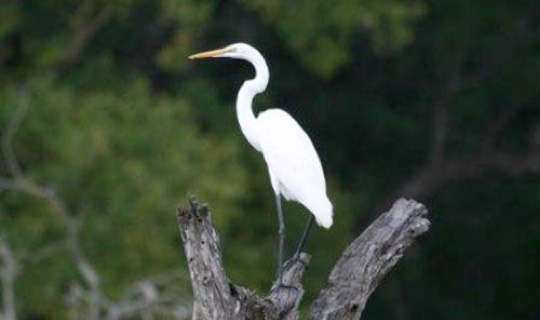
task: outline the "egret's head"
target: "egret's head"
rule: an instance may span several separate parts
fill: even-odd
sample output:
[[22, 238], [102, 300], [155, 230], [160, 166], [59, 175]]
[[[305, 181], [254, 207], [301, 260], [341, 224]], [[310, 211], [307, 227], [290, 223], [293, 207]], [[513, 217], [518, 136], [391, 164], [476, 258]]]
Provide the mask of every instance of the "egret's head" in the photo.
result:
[[223, 48], [199, 53], [189, 56], [189, 59], [220, 58], [230, 58], [246, 60], [254, 66], [256, 73], [256, 77], [250, 81], [245, 82], [249, 84], [249, 88], [254, 92], [258, 93], [262, 92], [266, 89], [269, 79], [269, 70], [264, 58], [256, 49], [249, 45], [244, 43], [237, 43], [230, 45]]
[[230, 45], [223, 48], [218, 49], [194, 54], [188, 57], [190, 59], [216, 58], [230, 58], [243, 59], [248, 60], [255, 55], [260, 55], [256, 49], [247, 44], [243, 43], [236, 43]]

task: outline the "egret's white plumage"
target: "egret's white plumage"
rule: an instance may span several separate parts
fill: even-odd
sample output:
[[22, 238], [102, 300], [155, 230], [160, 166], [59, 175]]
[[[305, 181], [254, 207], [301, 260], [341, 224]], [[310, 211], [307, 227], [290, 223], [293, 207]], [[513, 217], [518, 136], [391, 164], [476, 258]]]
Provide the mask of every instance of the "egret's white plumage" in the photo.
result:
[[[304, 205], [313, 215], [317, 223], [325, 228], [331, 227], [333, 220], [333, 212], [332, 205], [326, 194], [326, 184], [321, 163], [314, 147], [310, 139], [297, 122], [287, 113], [280, 109], [271, 109], [261, 112], [256, 118], [252, 109], [252, 103], [254, 96], [264, 91], [269, 83], [269, 71], [265, 60], [257, 50], [249, 45], [242, 43], [237, 43], [224, 48], [192, 55], [189, 59], [226, 57], [246, 60], [254, 66], [256, 74], [255, 78], [245, 81], [238, 93], [236, 105], [237, 115], [241, 130], [248, 141], [255, 149], [262, 153], [268, 167], [272, 187], [276, 195], [280, 226], [279, 283], [281, 283], [281, 264], [284, 236], [284, 228], [281, 208], [280, 195], [283, 195], [286, 199], [296, 201]], [[309, 229], [309, 224], [302, 238], [302, 244]]]
[[295, 120], [285, 111], [278, 109], [270, 109], [260, 113], [256, 120], [260, 131], [265, 133], [259, 135], [259, 140], [261, 151], [268, 166], [271, 181], [274, 192], [279, 193], [289, 200], [297, 201], [307, 207], [315, 217], [318, 224], [326, 228], [332, 226], [332, 205], [326, 194], [326, 185], [322, 167], [315, 149], [310, 139]]

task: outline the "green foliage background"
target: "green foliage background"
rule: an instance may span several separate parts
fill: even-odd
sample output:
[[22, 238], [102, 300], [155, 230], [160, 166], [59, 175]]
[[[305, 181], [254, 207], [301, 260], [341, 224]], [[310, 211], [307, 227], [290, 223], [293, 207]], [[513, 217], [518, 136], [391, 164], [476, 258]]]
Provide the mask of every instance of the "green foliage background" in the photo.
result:
[[[24, 177], [55, 190], [71, 214], [81, 217], [81, 245], [100, 275], [104, 289], [111, 299], [120, 298], [124, 289], [139, 279], [177, 268], [186, 269], [173, 213], [191, 192], [210, 204], [224, 242], [225, 265], [232, 280], [265, 292], [274, 274], [276, 231], [272, 194], [263, 160], [244, 140], [237, 125], [233, 106], [237, 88], [253, 72], [244, 63], [220, 60], [194, 64], [186, 58], [189, 54], [239, 41], [254, 44], [267, 58], [271, 72], [270, 89], [256, 100], [257, 111], [277, 104], [292, 114], [312, 137], [323, 161], [335, 210], [335, 225], [329, 232], [315, 231], [307, 247], [314, 257], [306, 278], [307, 302], [319, 291], [342, 249], [401, 191], [400, 187], [431, 163], [436, 138], [438, 109], [446, 112], [443, 161], [466, 161], [500, 154], [533, 155], [531, 169], [519, 171], [487, 164], [468, 167], [474, 173], [463, 177], [464, 169], [445, 179], [439, 166], [432, 173], [437, 183], [412, 196], [427, 204], [434, 228], [406, 256], [369, 303], [366, 318], [417, 319], [529, 319], [540, 316], [540, 261], [539, 174], [540, 130], [540, 71], [538, 5], [533, 1], [398, 0], [276, 1], [243, 0], [225, 1], [166, 0], [66, 1], [0, 1], [0, 130], [4, 136], [18, 108], [26, 108], [25, 116], [11, 143]], [[17, 310], [21, 319], [66, 319], [65, 298], [69, 284], [80, 279], [72, 260], [63, 249], [24, 268], [16, 284]], [[0, 232], [19, 257], [29, 256], [47, 244], [64, 241], [65, 229], [46, 201], [15, 190], [0, 190]], [[290, 247], [299, 235], [306, 216], [304, 207], [288, 203], [285, 207]], [[9, 163], [2, 157], [0, 177], [10, 178]], [[492, 134], [497, 122], [502, 128]], [[189, 282], [181, 284], [189, 292]]]

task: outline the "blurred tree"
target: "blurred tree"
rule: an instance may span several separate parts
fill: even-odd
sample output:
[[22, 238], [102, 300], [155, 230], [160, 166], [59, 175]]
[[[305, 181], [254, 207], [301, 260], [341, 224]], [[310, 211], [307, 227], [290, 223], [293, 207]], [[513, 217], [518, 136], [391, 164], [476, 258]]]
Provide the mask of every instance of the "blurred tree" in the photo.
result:
[[[177, 233], [172, 212], [175, 206], [190, 191], [212, 200], [225, 213], [214, 218], [224, 226], [241, 213], [238, 206], [245, 188], [246, 174], [239, 162], [228, 161], [238, 157], [237, 141], [226, 137], [199, 133], [187, 100], [179, 96], [152, 93], [145, 67], [140, 71], [137, 60], [134, 65], [121, 58], [128, 54], [116, 39], [130, 39], [139, 43], [148, 36], [148, 32], [129, 37], [125, 37], [139, 28], [140, 21], [134, 15], [143, 13], [158, 26], [158, 33], [170, 32], [172, 26], [167, 19], [172, 3], [120, 1], [107, 3], [97, 1], [41, 3], [22, 3], [2, 2], [0, 12], [10, 18], [2, 20], [0, 37], [1, 41], [2, 89], [0, 93], [0, 121], [5, 142], [2, 169], [7, 185], [1, 188], [0, 223], [1, 231], [24, 267], [16, 283], [17, 306], [22, 317], [37, 316], [60, 318], [67, 316], [64, 297], [77, 298], [72, 286], [80, 282], [89, 291], [94, 283], [80, 265], [85, 259], [91, 274], [97, 276], [103, 298], [122, 302], [134, 282], [179, 267]], [[179, 281], [182, 292], [174, 297], [185, 300], [188, 282]], [[76, 251], [69, 240], [72, 230], [77, 230]], [[82, 313], [91, 311], [89, 305], [75, 305]], [[176, 28], [177, 32], [189, 33], [189, 29]], [[116, 40], [105, 44], [100, 42], [107, 38]], [[49, 199], [47, 189], [57, 194]], [[62, 203], [65, 209], [59, 210], [55, 203]], [[142, 58], [147, 59], [149, 52], [143, 52]], [[197, 7], [187, 6], [195, 14]], [[155, 59], [155, 49], [150, 58]]]
[[[225, 261], [235, 281], [265, 290], [272, 278], [275, 227], [273, 204], [265, 166], [239, 134], [233, 107], [236, 91], [249, 70], [232, 62], [190, 66], [185, 58], [188, 53], [241, 40], [255, 45], [267, 56], [272, 74], [269, 92], [255, 101], [259, 106], [282, 106], [299, 121], [315, 141], [328, 176], [330, 193], [336, 208], [336, 225], [329, 233], [316, 232], [307, 247], [315, 256], [306, 279], [309, 296], [318, 291], [339, 249], [372, 218], [365, 214], [404, 194], [425, 201], [435, 214], [433, 232], [416, 254], [409, 257], [367, 308], [372, 317], [492, 319], [531, 318], [538, 313], [538, 260], [534, 254], [539, 250], [538, 186], [540, 114], [539, 103], [538, 6], [535, 1], [351, 1], [195, 1], [149, 0], [25, 1], [9, 0], [0, 2], [0, 129], [5, 141], [9, 140], [19, 165], [14, 167], [4, 141], [0, 177], [12, 182], [14, 171], [46, 190], [55, 190], [75, 222], [80, 221], [80, 247], [102, 281], [103, 295], [118, 303], [139, 279], [180, 266], [172, 209], [190, 191], [211, 202], [224, 239]], [[66, 226], [50, 206], [50, 198], [32, 196], [8, 184], [0, 187], [0, 234], [23, 266], [15, 284], [19, 315], [28, 318], [67, 318], [64, 299], [74, 281], [88, 285], [65, 245]], [[305, 218], [303, 207], [287, 204], [288, 240], [293, 241]], [[22, 121], [17, 131], [12, 124], [20, 114]], [[185, 295], [188, 284], [178, 280]]]
[[[200, 137], [194, 129], [185, 100], [162, 97], [151, 97], [144, 81], [121, 82], [112, 90], [87, 90], [79, 93], [47, 78], [35, 78], [28, 85], [28, 108], [26, 116], [15, 136], [13, 147], [23, 177], [54, 189], [64, 202], [68, 215], [75, 215], [79, 218], [81, 244], [88, 258], [99, 272], [103, 288], [113, 297], [118, 297], [124, 287], [142, 277], [158, 273], [178, 266], [177, 238], [172, 211], [176, 203], [190, 190], [212, 199], [227, 215], [216, 215], [216, 220], [223, 225], [240, 213], [236, 204], [244, 187], [245, 173], [243, 167], [226, 160], [236, 157], [237, 147], [225, 138]], [[42, 201], [16, 189], [3, 194], [1, 224], [12, 245], [20, 252], [34, 252], [43, 248], [45, 238], [54, 243], [62, 240], [65, 232], [61, 221], [55, 219], [54, 206], [50, 209]], [[23, 309], [31, 311], [61, 308], [59, 297], [76, 274], [65, 271], [75, 261], [66, 261], [61, 249], [54, 255], [32, 267], [41, 271], [24, 273], [21, 277], [18, 293], [25, 297]], [[3, 106], [16, 106], [21, 103], [16, 88], [8, 86], [0, 92]], [[1, 119], [5, 125], [13, 115], [13, 108], [2, 108]], [[219, 198], [228, 200], [219, 203]]]
[[370, 34], [375, 50], [385, 51], [399, 48], [412, 42], [412, 23], [424, 13], [424, 7], [421, 1], [409, 2], [391, 0], [379, 1], [356, 1], [352, 0], [326, 1], [271, 1], [256, 0], [242, 2], [257, 12], [276, 29], [279, 36], [294, 52], [300, 61], [313, 73], [325, 78], [333, 76], [339, 68], [349, 63], [356, 56], [350, 49], [354, 38], [360, 30], [365, 30]]

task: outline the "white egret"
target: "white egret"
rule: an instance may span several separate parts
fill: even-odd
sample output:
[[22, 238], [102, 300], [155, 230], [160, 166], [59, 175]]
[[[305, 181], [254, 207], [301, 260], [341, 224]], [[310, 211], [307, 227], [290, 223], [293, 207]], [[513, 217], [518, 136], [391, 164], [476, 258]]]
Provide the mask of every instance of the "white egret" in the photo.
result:
[[296, 201], [302, 204], [312, 213], [300, 241], [296, 254], [300, 251], [311, 226], [314, 217], [317, 223], [324, 228], [330, 228], [333, 222], [333, 210], [332, 205], [326, 194], [326, 183], [321, 163], [316, 151], [310, 139], [297, 122], [287, 113], [280, 109], [269, 109], [260, 113], [256, 118], [251, 107], [254, 96], [265, 91], [269, 81], [269, 71], [265, 59], [256, 49], [249, 45], [242, 43], [236, 43], [223, 48], [191, 55], [188, 59], [215, 58], [232, 58], [246, 60], [254, 66], [256, 74], [254, 79], [245, 81], [238, 92], [236, 104], [237, 115], [241, 130], [248, 141], [257, 151], [261, 152], [267, 164], [271, 183], [275, 196], [279, 225], [278, 285], [282, 285], [282, 269], [285, 234], [281, 202], [281, 195], [288, 200]]

